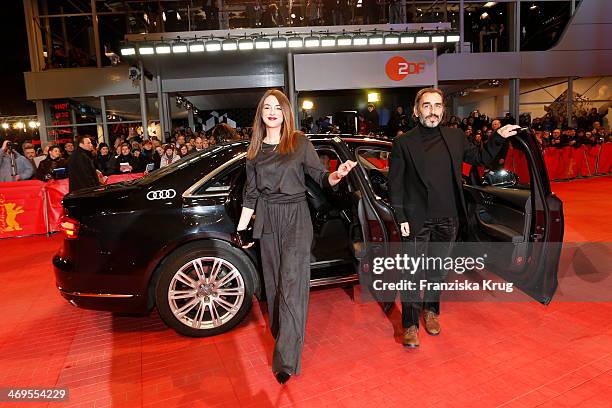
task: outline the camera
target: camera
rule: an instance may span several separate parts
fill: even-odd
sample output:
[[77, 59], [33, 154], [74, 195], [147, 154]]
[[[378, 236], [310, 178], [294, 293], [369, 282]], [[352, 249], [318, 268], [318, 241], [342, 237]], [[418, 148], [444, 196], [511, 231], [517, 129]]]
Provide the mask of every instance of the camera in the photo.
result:
[[129, 79], [131, 80], [135, 80], [140, 79], [140, 70], [135, 66], [131, 66], [128, 71]]
[[6, 150], [7, 152], [13, 150], [15, 147], [14, 143], [10, 141], [9, 140], [6, 144]]

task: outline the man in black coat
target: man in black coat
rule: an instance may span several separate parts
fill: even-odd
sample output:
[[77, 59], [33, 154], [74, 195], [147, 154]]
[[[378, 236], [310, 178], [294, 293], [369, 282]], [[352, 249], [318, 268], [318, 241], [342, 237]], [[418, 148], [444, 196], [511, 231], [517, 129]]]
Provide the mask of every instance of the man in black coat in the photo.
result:
[[[450, 255], [459, 228], [459, 218], [468, 218], [462, 188], [462, 164], [487, 165], [493, 162], [505, 143], [505, 138], [515, 135], [519, 126], [509, 125], [499, 128], [481, 151], [468, 141], [461, 130], [439, 126], [444, 113], [444, 96], [441, 90], [426, 87], [417, 93], [414, 106], [414, 115], [418, 120], [417, 127], [395, 138], [390, 159], [389, 182], [390, 199], [404, 240], [415, 244], [408, 246], [415, 249], [413, 256], [446, 257]], [[440, 291], [426, 289], [423, 300], [418, 290], [400, 292], [402, 303], [403, 344], [408, 347], [419, 347], [418, 332], [420, 311], [422, 308], [426, 331], [433, 336], [439, 334]], [[418, 284], [421, 279], [440, 284], [446, 280], [447, 270], [417, 270], [411, 277]]]
[[68, 163], [69, 183], [69, 191], [71, 192], [85, 188], [94, 187], [100, 185], [100, 181], [91, 156], [91, 152], [93, 148], [90, 135], [81, 135], [77, 137], [78, 146], [70, 156]]

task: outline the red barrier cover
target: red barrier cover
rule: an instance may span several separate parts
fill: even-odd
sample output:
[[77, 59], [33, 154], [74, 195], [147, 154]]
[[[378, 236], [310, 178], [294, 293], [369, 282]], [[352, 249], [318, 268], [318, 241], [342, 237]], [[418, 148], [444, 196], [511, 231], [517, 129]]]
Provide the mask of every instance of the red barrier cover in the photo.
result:
[[567, 166], [567, 172], [566, 176], [570, 179], [577, 177], [581, 169], [583, 160], [581, 148], [565, 147], [568, 151], [567, 156], [568, 161]]
[[597, 168], [597, 174], [606, 174], [612, 172], [612, 143], [606, 143], [602, 145], [601, 155], [600, 153], [599, 162]]
[[125, 173], [127, 174], [123, 174], [113, 175], [109, 176], [105, 184], [112, 184], [120, 182], [127, 181], [140, 178], [144, 176], [144, 173]]
[[59, 230], [58, 224], [59, 220], [63, 213], [62, 200], [64, 196], [69, 192], [69, 186], [68, 179], [64, 179], [60, 180], [51, 180], [46, 184], [45, 189], [47, 200], [48, 222], [48, 232], [54, 232]]
[[554, 180], [558, 179], [556, 172], [557, 168], [558, 149], [554, 148], [546, 148], [543, 153], [544, 161], [547, 171], [550, 180]]
[[36, 180], [32, 181], [6, 182], [0, 183], [0, 238], [4, 238], [35, 234], [42, 234], [46, 233], [46, 228], [44, 220], [44, 199], [43, 194], [44, 183], [40, 181]]
[[594, 146], [585, 146], [586, 163], [587, 167], [585, 176], [591, 176], [595, 175], [597, 168], [597, 163], [598, 159], [601, 149], [602, 145], [598, 145]]

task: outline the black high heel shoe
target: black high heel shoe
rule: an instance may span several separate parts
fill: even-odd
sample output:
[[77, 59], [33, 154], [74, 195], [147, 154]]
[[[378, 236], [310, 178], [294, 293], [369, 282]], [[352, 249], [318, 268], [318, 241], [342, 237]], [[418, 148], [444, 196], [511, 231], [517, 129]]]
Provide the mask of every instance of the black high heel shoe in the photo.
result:
[[287, 382], [290, 379], [291, 375], [291, 374], [282, 371], [275, 374], [276, 379], [279, 384], [283, 384]]

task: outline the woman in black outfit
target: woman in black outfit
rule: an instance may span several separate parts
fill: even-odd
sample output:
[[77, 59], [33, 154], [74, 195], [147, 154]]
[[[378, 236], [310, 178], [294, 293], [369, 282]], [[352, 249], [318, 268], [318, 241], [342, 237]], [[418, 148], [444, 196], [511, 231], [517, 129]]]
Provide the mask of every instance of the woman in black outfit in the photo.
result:
[[98, 153], [96, 157], [95, 164], [97, 170], [101, 171], [103, 175], [108, 176], [113, 174], [114, 168], [114, 163], [113, 156], [110, 151], [109, 146], [105, 143], [100, 143], [98, 147]]
[[61, 149], [59, 145], [51, 145], [48, 150], [48, 154], [46, 158], [40, 162], [36, 172], [36, 177], [37, 179], [45, 182], [53, 178], [53, 171], [58, 168], [67, 168], [67, 163], [65, 159], [63, 159]]
[[271, 331], [276, 340], [272, 369], [278, 382], [283, 384], [294, 374], [298, 374], [300, 370], [300, 358], [303, 344], [309, 292], [310, 264], [310, 251], [313, 235], [312, 224], [306, 199], [305, 173], [323, 187], [333, 187], [353, 169], [357, 162], [348, 161], [339, 166], [338, 170], [330, 174], [324, 169], [312, 144], [302, 133], [295, 130], [294, 115], [287, 97], [277, 89], [266, 92], [259, 102], [253, 125], [253, 136], [247, 155], [247, 179], [241, 216], [237, 228], [237, 234], [245, 249], [252, 245], [245, 232], [254, 211], [256, 216], [253, 228], [253, 238], [259, 239]]

